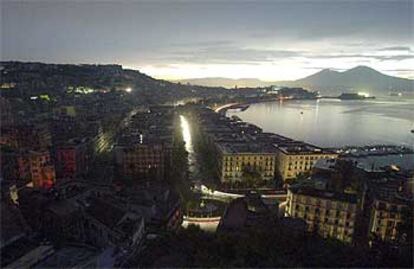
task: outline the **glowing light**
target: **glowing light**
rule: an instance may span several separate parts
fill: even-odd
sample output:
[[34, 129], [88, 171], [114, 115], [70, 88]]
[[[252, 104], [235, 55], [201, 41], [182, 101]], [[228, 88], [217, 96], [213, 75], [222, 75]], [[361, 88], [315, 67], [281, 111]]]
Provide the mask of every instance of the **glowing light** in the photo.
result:
[[126, 88], [125, 91], [129, 93], [133, 91], [132, 90], [131, 88]]
[[369, 93], [363, 92], [358, 92], [358, 95], [366, 97], [369, 97], [370, 96]]
[[182, 115], [180, 115], [181, 126], [182, 130], [183, 139], [185, 143], [185, 148], [188, 153], [194, 152], [191, 136], [190, 127], [187, 119]]

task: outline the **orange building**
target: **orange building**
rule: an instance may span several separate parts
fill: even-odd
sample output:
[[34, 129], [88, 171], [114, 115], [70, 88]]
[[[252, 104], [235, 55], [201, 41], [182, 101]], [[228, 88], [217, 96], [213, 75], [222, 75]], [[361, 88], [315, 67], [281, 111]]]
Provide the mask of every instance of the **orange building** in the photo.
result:
[[32, 181], [33, 187], [38, 188], [49, 188], [54, 185], [55, 179], [55, 170], [50, 158], [50, 154], [48, 150], [39, 150], [35, 151], [31, 150], [29, 151], [23, 152], [19, 155], [17, 159], [18, 169], [18, 174], [21, 179], [27, 179]]

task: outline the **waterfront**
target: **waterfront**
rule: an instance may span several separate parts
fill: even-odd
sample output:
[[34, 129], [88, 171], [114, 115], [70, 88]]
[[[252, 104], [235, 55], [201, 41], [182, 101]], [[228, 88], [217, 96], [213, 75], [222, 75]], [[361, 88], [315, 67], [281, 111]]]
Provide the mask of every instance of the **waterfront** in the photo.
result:
[[236, 115], [244, 121], [259, 125], [265, 132], [272, 132], [325, 147], [341, 147], [347, 145], [354, 145], [393, 144], [414, 147], [414, 135], [410, 131], [414, 126], [414, 99], [385, 98], [373, 100], [357, 101], [342, 101], [334, 99], [310, 100], [282, 102], [269, 102], [252, 104], [247, 110], [240, 112], [227, 112], [228, 116]]

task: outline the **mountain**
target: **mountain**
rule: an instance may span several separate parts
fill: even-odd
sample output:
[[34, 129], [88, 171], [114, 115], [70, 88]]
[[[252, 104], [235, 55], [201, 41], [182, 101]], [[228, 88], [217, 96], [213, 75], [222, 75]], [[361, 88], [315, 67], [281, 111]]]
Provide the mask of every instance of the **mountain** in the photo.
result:
[[340, 72], [329, 69], [325, 69], [307, 77], [293, 81], [281, 81], [267, 82], [250, 78], [246, 79], [210, 78], [204, 78], [181, 80], [180, 83], [188, 83], [193, 85], [214, 86], [219, 86], [233, 88], [236, 84], [239, 88], [244, 86], [251, 87], [268, 86], [272, 85], [298, 87], [303, 87], [313, 90], [317, 90], [326, 95], [337, 94], [343, 92], [368, 92], [375, 95], [387, 95], [391, 92], [404, 92], [414, 94], [414, 82], [413, 80], [386, 75], [366, 66], [358, 66], [346, 71]]
[[367, 66], [358, 66], [343, 72], [334, 71], [329, 69], [325, 69], [319, 72], [304, 78], [297, 80], [293, 82], [294, 85], [321, 91], [324, 93], [335, 93], [343, 91], [353, 91], [357, 92], [359, 91], [368, 92], [372, 94], [387, 94], [390, 92], [414, 92], [414, 81], [408, 79], [390, 76], [381, 73]]
[[269, 86], [273, 84], [273, 82], [268, 82], [262, 81], [258, 79], [252, 78], [248, 78], [234, 79], [219, 77], [212, 77], [208, 78], [202, 78], [186, 79], [174, 81], [184, 84], [198, 85], [214, 87], [223, 87], [227, 88], [244, 87], [262, 87]]

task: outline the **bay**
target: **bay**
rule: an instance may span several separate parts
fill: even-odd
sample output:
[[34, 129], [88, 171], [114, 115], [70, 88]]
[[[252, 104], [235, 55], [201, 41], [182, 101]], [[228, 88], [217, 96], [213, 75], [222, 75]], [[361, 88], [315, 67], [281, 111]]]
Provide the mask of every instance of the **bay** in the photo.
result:
[[291, 138], [324, 147], [358, 146], [380, 144], [387, 144], [408, 146], [414, 148], [414, 134], [410, 132], [414, 127], [414, 100], [388, 97], [371, 100], [353, 100], [343, 101], [336, 99], [304, 100], [281, 102], [270, 102], [251, 104], [247, 110], [240, 112], [227, 112], [228, 116], [236, 115], [244, 121], [255, 124], [267, 132], [277, 133]]

